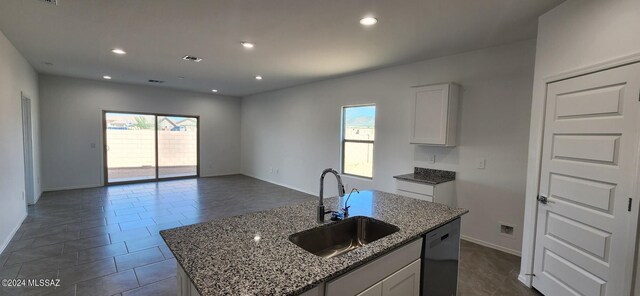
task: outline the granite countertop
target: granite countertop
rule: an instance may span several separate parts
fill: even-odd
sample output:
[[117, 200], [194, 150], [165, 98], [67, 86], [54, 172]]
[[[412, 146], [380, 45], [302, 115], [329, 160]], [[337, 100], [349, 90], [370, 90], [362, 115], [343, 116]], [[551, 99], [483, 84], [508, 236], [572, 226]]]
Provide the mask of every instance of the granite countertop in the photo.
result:
[[[292, 234], [318, 226], [315, 220], [317, 200], [311, 200], [300, 204], [217, 220], [166, 230], [160, 232], [175, 257], [202, 296], [215, 295], [298, 295], [324, 282], [356, 268], [409, 242], [438, 227], [454, 220], [469, 211], [378, 191], [362, 191], [349, 199], [351, 216], [369, 216], [396, 225], [400, 231], [345, 254], [334, 258], [322, 258], [307, 252], [289, 241], [288, 237]], [[338, 208], [342, 199], [334, 197], [325, 199], [326, 210]]]
[[435, 185], [455, 180], [456, 174], [455, 172], [449, 171], [440, 170], [415, 167], [413, 173], [406, 174], [394, 176], [394, 178], [407, 181], [422, 183], [433, 185]]

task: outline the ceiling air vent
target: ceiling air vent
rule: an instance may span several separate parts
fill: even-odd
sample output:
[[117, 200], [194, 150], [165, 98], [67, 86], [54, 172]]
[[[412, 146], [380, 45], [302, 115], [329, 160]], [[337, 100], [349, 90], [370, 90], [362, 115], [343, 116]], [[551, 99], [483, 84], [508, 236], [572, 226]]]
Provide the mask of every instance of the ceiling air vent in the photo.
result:
[[197, 62], [201, 62], [202, 60], [202, 58], [195, 57], [195, 56], [186, 55], [181, 59], [188, 61]]
[[166, 81], [164, 81], [151, 79], [149, 80], [148, 81], [148, 82], [153, 83], [160, 83], [158, 84], [163, 83]]
[[56, 5], [58, 4], [57, 2], [59, 1], [55, 0], [39, 0], [39, 1], [47, 3], [52, 5]]

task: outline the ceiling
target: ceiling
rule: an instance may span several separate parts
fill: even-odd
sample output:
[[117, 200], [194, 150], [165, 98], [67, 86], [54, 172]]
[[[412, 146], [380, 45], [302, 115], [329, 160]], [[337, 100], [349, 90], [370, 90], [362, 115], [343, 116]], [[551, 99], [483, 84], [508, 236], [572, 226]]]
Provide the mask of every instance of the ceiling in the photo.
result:
[[[166, 81], [160, 86], [204, 92], [217, 89], [221, 95], [242, 96], [368, 70], [535, 38], [538, 16], [559, 4], [561, 0], [275, 0], [59, 0], [56, 6], [37, 0], [1, 0], [0, 5], [0, 29], [39, 72], [92, 79], [102, 79], [103, 75], [112, 76], [114, 82], [149, 84], [149, 79]], [[375, 26], [365, 27], [358, 22], [363, 16], [375, 16], [379, 21]], [[181, 59], [185, 54], [204, 58], [199, 64]], [[257, 44], [249, 51], [241, 46], [243, 40]], [[110, 52], [114, 48], [123, 48], [128, 54], [120, 56]], [[265, 77], [260, 81], [255, 79], [256, 74]]]

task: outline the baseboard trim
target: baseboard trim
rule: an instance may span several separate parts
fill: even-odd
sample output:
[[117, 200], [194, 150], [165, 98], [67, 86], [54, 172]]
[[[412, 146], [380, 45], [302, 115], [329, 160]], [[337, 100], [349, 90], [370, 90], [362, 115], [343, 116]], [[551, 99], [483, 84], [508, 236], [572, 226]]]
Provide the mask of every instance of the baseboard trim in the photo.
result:
[[530, 288], [532, 288], [532, 284], [531, 281], [530, 276], [522, 275], [524, 274], [519, 274], [518, 276], [518, 280], [526, 286]]
[[0, 247], [0, 254], [2, 254], [15, 235], [27, 216], [27, 213], [26, 210], [23, 216], [18, 223], [11, 232], [8, 238], [4, 241]]
[[228, 172], [230, 173], [213, 174], [204, 175], [200, 175], [200, 179], [201, 178], [218, 177], [234, 175], [240, 175], [243, 173], [235, 172]]
[[461, 239], [474, 243], [487, 247], [501, 251], [507, 253], [520, 257], [522, 252], [515, 250], [504, 247], [491, 243], [478, 239], [465, 235], [461, 235]]
[[66, 190], [83, 189], [92, 188], [103, 187], [103, 185], [101, 184], [95, 184], [91, 185], [82, 185], [65, 187], [51, 188], [47, 188], [43, 190], [43, 192], [62, 191]]
[[[47, 188], [42, 191], [45, 192], [62, 191], [69, 190], [81, 189], [94, 188], [107, 186], [109, 185], [97, 184], [90, 184], [88, 185], [69, 186], [67, 187]], [[232, 175], [238, 175], [243, 173], [235, 172], [229, 172], [231, 173], [226, 173], [210, 175], [201, 175], [200, 178], [213, 177], [225, 176]], [[157, 181], [153, 180], [149, 182], [155, 182]]]
[[29, 205], [35, 205], [39, 200], [42, 196], [43, 192], [39, 192], [41, 193], [37, 195], [37, 197], [33, 203], [29, 203]]
[[248, 174], [246, 173], [240, 173], [243, 175], [260, 180], [266, 182], [276, 185], [281, 186], [287, 188], [305, 193], [311, 195], [316, 196], [316, 193], [315, 193], [305, 190], [291, 186], [277, 182]]

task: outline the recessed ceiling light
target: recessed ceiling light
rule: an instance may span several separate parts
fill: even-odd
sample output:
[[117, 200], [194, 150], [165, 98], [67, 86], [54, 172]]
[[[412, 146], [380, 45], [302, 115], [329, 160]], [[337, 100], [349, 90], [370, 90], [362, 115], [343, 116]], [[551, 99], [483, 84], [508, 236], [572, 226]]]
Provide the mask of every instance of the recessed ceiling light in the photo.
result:
[[254, 48], [255, 44], [248, 42], [241, 42], [242, 46], [248, 49]]
[[183, 76], [178, 76], [177, 78], [181, 80], [185, 79], [185, 77]]
[[259, 75], [254, 78], [257, 80], [262, 80], [263, 78], [263, 77]]
[[110, 76], [106, 75], [102, 77], [104, 78], [102, 79], [110, 80], [113, 78]]
[[212, 89], [211, 91], [215, 93], [219, 92], [218, 91], [217, 89]]
[[53, 66], [54, 64], [50, 62], [44, 62], [44, 65], [49, 66]]
[[127, 53], [124, 50], [117, 48], [114, 49], [112, 49], [112, 52], [119, 55], [123, 55]]
[[376, 18], [372, 17], [365, 17], [360, 20], [360, 22], [361, 24], [367, 26], [371, 26], [377, 23], [378, 20]]

